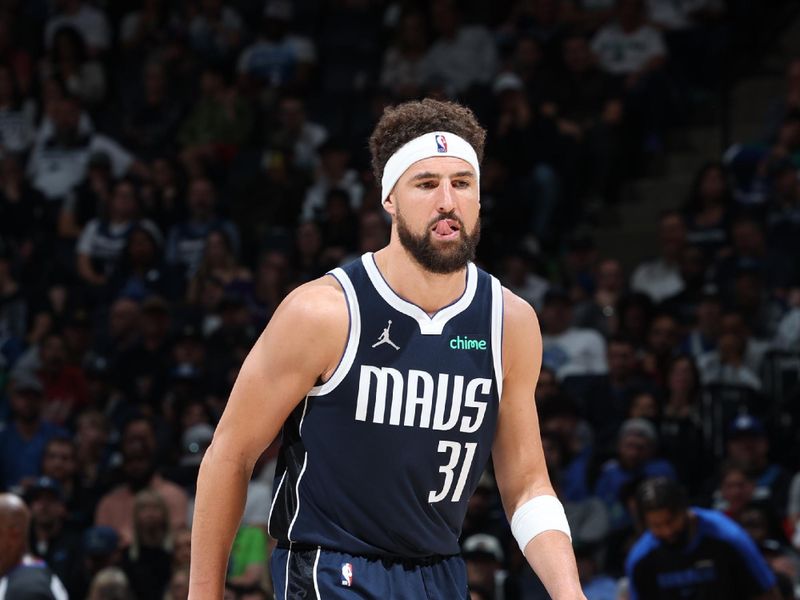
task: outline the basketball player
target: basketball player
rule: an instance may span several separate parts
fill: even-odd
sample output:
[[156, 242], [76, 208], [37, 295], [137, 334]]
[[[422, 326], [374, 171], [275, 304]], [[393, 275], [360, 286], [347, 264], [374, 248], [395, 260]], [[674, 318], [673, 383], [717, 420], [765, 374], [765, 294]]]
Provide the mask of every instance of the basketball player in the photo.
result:
[[479, 236], [479, 168], [485, 133], [469, 110], [456, 104], [425, 100], [387, 109], [370, 139], [375, 175], [381, 181], [383, 206], [392, 219], [391, 240], [386, 247], [295, 290], [284, 300], [245, 361], [199, 473], [192, 543], [190, 599], [221, 599], [228, 553], [241, 516], [249, 477], [255, 461], [282, 428], [282, 445], [268, 527], [277, 544], [271, 564], [277, 598], [467, 599], [466, 571], [459, 554], [458, 538], [467, 503], [492, 452], [496, 478], [513, 535], [554, 600], [583, 599], [564, 512], [551, 487], [544, 462], [533, 395], [541, 363], [541, 335], [533, 309], [472, 263]]

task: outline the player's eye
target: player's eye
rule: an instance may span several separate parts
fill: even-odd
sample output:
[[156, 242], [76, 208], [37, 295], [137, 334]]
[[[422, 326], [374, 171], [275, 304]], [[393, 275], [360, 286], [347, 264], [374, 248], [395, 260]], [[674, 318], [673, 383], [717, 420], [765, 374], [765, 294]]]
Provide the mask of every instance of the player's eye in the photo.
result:
[[418, 182], [417, 187], [420, 189], [433, 189], [437, 186], [437, 182], [432, 180]]
[[461, 189], [465, 189], [470, 187], [470, 181], [466, 180], [456, 180], [451, 184], [456, 188]]

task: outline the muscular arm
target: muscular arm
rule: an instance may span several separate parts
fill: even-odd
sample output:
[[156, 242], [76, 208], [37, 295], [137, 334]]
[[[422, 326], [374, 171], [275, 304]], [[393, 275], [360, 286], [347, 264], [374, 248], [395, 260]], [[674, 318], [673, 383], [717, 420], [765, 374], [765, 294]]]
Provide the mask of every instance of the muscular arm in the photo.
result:
[[[493, 456], [496, 478], [507, 516], [510, 520], [517, 509], [528, 500], [539, 495], [555, 495], [549, 480], [542, 449], [534, 393], [541, 365], [542, 355], [541, 335], [534, 310], [525, 302], [504, 289], [503, 392], [500, 407], [497, 432], [493, 448]], [[584, 598], [580, 587], [574, 555], [569, 538], [560, 531], [546, 531], [533, 538], [525, 548], [526, 559], [542, 581], [551, 597], [556, 600]]]
[[320, 378], [326, 379], [335, 369], [347, 338], [348, 320], [344, 295], [332, 277], [326, 277], [296, 289], [284, 300], [245, 360], [234, 386], [222, 417], [200, 467], [192, 533], [190, 587], [190, 600], [221, 599], [230, 549], [242, 515], [248, 482], [257, 458], [278, 433], [288, 415]]

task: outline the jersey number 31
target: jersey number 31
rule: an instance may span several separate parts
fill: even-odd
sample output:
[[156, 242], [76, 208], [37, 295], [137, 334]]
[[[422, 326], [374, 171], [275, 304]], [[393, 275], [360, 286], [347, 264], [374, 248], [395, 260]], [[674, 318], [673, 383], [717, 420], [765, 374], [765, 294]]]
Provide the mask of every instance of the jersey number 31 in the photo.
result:
[[477, 442], [468, 442], [463, 444], [452, 441], [440, 440], [437, 449], [439, 453], [449, 453], [449, 459], [448, 463], [438, 468], [440, 473], [444, 473], [445, 477], [443, 488], [439, 492], [429, 491], [428, 503], [435, 503], [444, 500], [450, 492], [454, 479], [454, 471], [462, 457], [462, 446], [465, 451], [457, 482], [450, 501], [455, 502], [460, 501], [473, 460], [477, 446]]

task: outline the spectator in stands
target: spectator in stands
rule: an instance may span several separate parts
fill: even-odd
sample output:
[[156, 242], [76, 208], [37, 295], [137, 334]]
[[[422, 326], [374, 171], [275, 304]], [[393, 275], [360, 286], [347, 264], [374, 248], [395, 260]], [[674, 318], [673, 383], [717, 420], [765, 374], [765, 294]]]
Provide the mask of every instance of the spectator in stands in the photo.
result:
[[166, 591], [164, 596], [164, 600], [187, 600], [189, 591], [189, 568], [181, 568], [179, 569], [173, 569], [171, 577]]
[[26, 325], [28, 314], [28, 307], [19, 285], [13, 276], [10, 261], [11, 253], [10, 248], [0, 247], [0, 340], [14, 340], [21, 345], [26, 333]]
[[515, 581], [509, 577], [509, 573], [504, 569], [505, 557], [500, 541], [495, 537], [487, 534], [479, 533], [466, 538], [462, 544], [462, 550], [467, 572], [468, 586], [480, 589], [490, 590], [490, 597], [513, 597], [519, 593], [515, 586]]
[[776, 138], [780, 126], [787, 114], [800, 109], [800, 58], [796, 57], [790, 61], [786, 68], [786, 90], [783, 96], [779, 98], [775, 98], [771, 104], [766, 115], [762, 139], [769, 141]]
[[[557, 149], [561, 146], [560, 134], [551, 119], [543, 118], [531, 105], [526, 95], [522, 80], [513, 73], [501, 73], [495, 81], [492, 88], [495, 96], [496, 120], [490, 127], [490, 144], [496, 157], [509, 169], [509, 175], [517, 180], [519, 199], [515, 202], [513, 211], [506, 209], [510, 214], [503, 221], [509, 232], [516, 232], [531, 251], [538, 251], [539, 240], [553, 243], [557, 241], [553, 225], [562, 222], [572, 207], [572, 195], [562, 189], [564, 183], [569, 182], [574, 174], [573, 164], [569, 160], [561, 161]], [[569, 199], [561, 205], [560, 199]]]
[[541, 315], [543, 335], [543, 364], [554, 370], [560, 380], [572, 375], [603, 375], [609, 370], [606, 361], [606, 344], [603, 338], [595, 331], [588, 329], [582, 329], [572, 326], [573, 309], [571, 301], [566, 292], [560, 289], [552, 288], [545, 294], [544, 307]]
[[728, 231], [731, 218], [732, 191], [728, 179], [728, 175], [722, 164], [714, 161], [703, 166], [696, 174], [689, 198], [684, 207], [684, 217], [686, 222], [688, 243], [701, 247], [709, 258], [714, 258], [722, 248], [728, 244]]
[[[781, 253], [785, 256], [797, 256], [800, 251], [800, 180], [797, 167], [789, 161], [782, 161], [775, 166], [771, 178], [772, 183], [770, 196], [767, 203], [766, 226], [766, 232], [767, 244], [771, 250]], [[795, 263], [793, 274], [797, 275], [798, 268]]]
[[716, 349], [722, 325], [722, 299], [715, 289], [709, 288], [701, 297], [697, 305], [694, 323], [686, 336], [681, 343], [680, 348], [681, 352], [690, 355], [695, 361], [703, 355]]
[[239, 265], [235, 255], [232, 243], [223, 230], [212, 230], [205, 239], [203, 257], [194, 275], [189, 283], [187, 294], [187, 300], [194, 303], [198, 303], [202, 296], [204, 286], [212, 279], [222, 286], [224, 291], [232, 293], [242, 293], [251, 286], [252, 276], [249, 270]]
[[111, 43], [111, 31], [106, 15], [101, 11], [83, 0], [59, 0], [56, 4], [58, 11], [55, 15], [49, 19], [45, 26], [45, 47], [50, 48], [56, 44], [56, 32], [64, 26], [68, 26], [77, 30], [82, 37], [90, 56], [97, 56], [108, 50]]
[[44, 389], [39, 379], [29, 373], [21, 372], [12, 375], [8, 391], [11, 419], [0, 428], [0, 488], [9, 489], [21, 483], [24, 477], [40, 475], [42, 459], [47, 442], [53, 438], [67, 435], [66, 431], [43, 418], [43, 397]]
[[669, 368], [666, 384], [666, 398], [663, 406], [660, 425], [661, 450], [664, 456], [674, 465], [679, 479], [693, 493], [699, 490], [703, 476], [707, 474], [706, 467], [707, 454], [705, 445], [700, 411], [701, 393], [702, 389], [699, 372], [693, 359], [686, 355], [678, 355], [673, 360]]
[[522, 248], [515, 252], [509, 252], [503, 258], [503, 263], [501, 280], [506, 287], [524, 299], [537, 309], [541, 309], [545, 295], [550, 286], [548, 280], [536, 273], [534, 269], [535, 259]]
[[329, 140], [319, 148], [320, 160], [320, 169], [306, 194], [302, 209], [302, 220], [321, 220], [325, 210], [327, 194], [334, 189], [339, 189], [347, 192], [351, 209], [357, 211], [361, 208], [364, 192], [364, 188], [358, 173], [350, 164], [351, 156], [349, 151], [340, 141]]
[[756, 483], [750, 474], [744, 466], [735, 462], [729, 461], [722, 465], [720, 471], [719, 488], [715, 493], [715, 509], [719, 510], [735, 521], [739, 522], [743, 510], [757, 499], [755, 495], [756, 489]]
[[615, 579], [603, 572], [598, 555], [598, 544], [574, 544], [579, 576], [583, 592], [588, 600], [617, 600], [617, 583]]
[[112, 299], [123, 297], [141, 299], [154, 295], [158, 295], [173, 301], [183, 296], [185, 278], [182, 267], [165, 263], [163, 255], [163, 239], [154, 235], [153, 229], [137, 224], [128, 233], [126, 244], [114, 269], [110, 275], [108, 285], [108, 296]]
[[0, 146], [4, 153], [21, 154], [27, 151], [33, 143], [34, 135], [34, 116], [35, 106], [31, 99], [22, 96], [12, 66], [3, 63], [0, 67]]
[[678, 325], [676, 321], [671, 315], [663, 313], [654, 317], [649, 326], [644, 356], [642, 360], [643, 372], [657, 384], [663, 386], [666, 381], [667, 370], [675, 354], [678, 340]]
[[169, 547], [172, 542], [168, 508], [166, 502], [157, 492], [145, 489], [137, 493], [134, 499], [133, 514], [133, 535], [131, 544], [124, 553], [121, 566], [129, 581], [136, 598], [161, 598], [170, 578], [171, 566], [171, 555]]
[[217, 191], [211, 180], [205, 177], [197, 177], [190, 182], [186, 202], [188, 211], [187, 218], [170, 228], [167, 244], [166, 257], [168, 262], [185, 269], [186, 277], [191, 278], [197, 272], [203, 257], [208, 236], [213, 230], [221, 230], [227, 236], [234, 253], [239, 252], [239, 236], [235, 225], [226, 219], [219, 217], [217, 213]]
[[199, 9], [188, 24], [188, 32], [193, 50], [202, 58], [211, 63], [219, 63], [232, 59], [240, 48], [246, 31], [245, 25], [236, 9], [226, 5], [225, 0], [203, 0], [199, 5]]
[[426, 64], [425, 60], [427, 49], [429, 45], [428, 34], [428, 23], [423, 13], [413, 12], [408, 12], [402, 15], [395, 32], [395, 40], [387, 49], [384, 55], [380, 81], [382, 86], [390, 90], [397, 99], [412, 99], [420, 96], [426, 81]]
[[293, 13], [292, 3], [288, 0], [270, 0], [265, 3], [262, 22], [256, 40], [242, 51], [238, 59], [237, 69], [241, 83], [246, 89], [275, 88], [301, 89], [309, 84], [312, 71], [317, 59], [314, 43], [308, 37], [292, 33], [290, 29]]
[[649, 531], [637, 542], [626, 561], [626, 571], [635, 597], [656, 600], [701, 594], [716, 598], [731, 598], [777, 600], [776, 580], [755, 545], [740, 527], [720, 513], [695, 507], [690, 507], [685, 492], [678, 483], [661, 478], [644, 482], [637, 493], [638, 510]]
[[153, 60], [144, 66], [142, 76], [142, 91], [128, 109], [122, 122], [123, 134], [126, 142], [142, 159], [147, 160], [158, 158], [175, 151], [175, 138], [184, 114], [184, 108], [180, 99], [172, 91], [164, 63]]
[[0, 19], [0, 62], [9, 66], [22, 95], [27, 96], [30, 92], [33, 79], [34, 63], [31, 51], [18, 40], [20, 29], [14, 20], [14, 16], [9, 12]]
[[633, 291], [646, 293], [656, 304], [683, 291], [683, 282], [679, 267], [680, 256], [686, 242], [686, 229], [680, 213], [676, 211], [667, 211], [660, 216], [659, 221], [658, 237], [660, 250], [658, 258], [638, 264], [630, 279], [630, 286]]
[[489, 31], [480, 25], [462, 25], [460, 15], [453, 0], [434, 0], [431, 6], [431, 21], [437, 35], [425, 58], [425, 75], [427, 80], [441, 82], [451, 96], [465, 93], [473, 86], [488, 85], [497, 68], [497, 51]]
[[0, 497], [0, 539], [4, 540], [0, 548], [0, 590], [9, 598], [24, 598], [33, 597], [45, 600], [67, 600], [68, 594], [62, 583], [43, 561], [37, 560], [28, 554], [28, 535], [31, 517], [29, 510], [17, 495], [2, 493]]
[[119, 31], [119, 41], [124, 50], [132, 54], [138, 52], [144, 53], [153, 48], [163, 46], [168, 42], [172, 27], [176, 25], [174, 15], [170, 12], [169, 3], [165, 0], [144, 0], [141, 4], [141, 8], [125, 14], [121, 21]]
[[42, 63], [39, 76], [44, 80], [51, 79], [57, 79], [62, 82], [67, 92], [80, 99], [84, 106], [91, 108], [97, 107], [103, 101], [106, 91], [106, 77], [102, 66], [100, 62], [89, 57], [83, 37], [76, 29], [70, 26], [64, 26], [55, 31], [53, 35], [53, 44], [46, 62]]
[[740, 386], [756, 392], [761, 390], [762, 384], [757, 372], [750, 369], [746, 363], [746, 357], [747, 339], [735, 331], [728, 330], [723, 332], [720, 336], [716, 350], [702, 355], [699, 360], [699, 365], [704, 385]]
[[725, 21], [725, 3], [719, 0], [700, 0], [687, 4], [677, 4], [667, 0], [647, 0], [649, 21], [662, 31], [672, 60], [680, 77], [694, 88], [700, 88], [712, 92], [719, 81], [720, 74], [724, 68], [723, 63], [728, 41], [728, 27]]
[[88, 522], [92, 524], [96, 505], [99, 501], [102, 487], [108, 467], [110, 457], [109, 440], [109, 425], [105, 415], [95, 408], [91, 408], [80, 413], [75, 420], [75, 430], [74, 441], [76, 450], [77, 478], [81, 492], [85, 500], [81, 506], [87, 512]]
[[574, 32], [564, 38], [561, 48], [561, 56], [564, 68], [557, 73], [545, 87], [542, 112], [555, 120], [564, 140], [579, 162], [579, 170], [584, 183], [577, 191], [579, 197], [598, 203], [616, 198], [618, 189], [622, 146], [621, 127], [624, 114], [621, 93], [613, 78], [598, 67], [587, 38]]
[[782, 516], [785, 510], [790, 480], [789, 474], [781, 465], [771, 462], [769, 457], [770, 441], [764, 426], [760, 420], [747, 414], [743, 414], [736, 418], [727, 429], [728, 437], [726, 447], [726, 457], [746, 470], [748, 476], [755, 480], [756, 488], [754, 493], [758, 499], [766, 499], [773, 508]]
[[667, 59], [667, 51], [662, 35], [658, 29], [648, 24], [644, 8], [644, 0], [617, 0], [617, 19], [600, 28], [591, 41], [591, 47], [597, 58], [602, 69], [617, 78], [625, 93], [625, 113], [631, 117], [631, 125], [640, 131], [646, 143], [645, 149], [652, 151], [661, 151], [663, 142], [660, 138], [667, 123], [668, 102], [665, 96], [669, 89], [664, 69]]
[[618, 315], [616, 315], [616, 306], [625, 290], [625, 278], [620, 261], [613, 259], [604, 259], [597, 264], [596, 287], [592, 298], [576, 306], [574, 320], [575, 326], [593, 329], [607, 338], [618, 332]]
[[95, 152], [88, 158], [86, 178], [65, 199], [60, 208], [58, 216], [57, 229], [59, 237], [66, 242], [70, 243], [79, 238], [82, 231], [91, 219], [108, 215], [114, 183], [114, 179], [110, 157], [104, 152]]
[[52, 104], [52, 127], [41, 127], [28, 162], [27, 173], [34, 188], [40, 191], [49, 201], [61, 200], [84, 180], [89, 158], [97, 152], [103, 152], [108, 155], [114, 177], [121, 177], [129, 172], [142, 174], [147, 171], [142, 164], [137, 162], [134, 156], [112, 139], [104, 135], [93, 131], [88, 123], [81, 124], [81, 106], [75, 97], [66, 96]]
[[265, 325], [282, 299], [288, 291], [289, 279], [289, 260], [285, 253], [273, 250], [264, 252], [260, 257], [254, 277], [253, 292], [249, 299], [253, 323], [258, 327]]
[[121, 471], [123, 482], [103, 497], [98, 506], [95, 521], [96, 525], [103, 525], [112, 527], [120, 534], [122, 546], [128, 546], [133, 539], [133, 519], [136, 493], [144, 489], [150, 489], [160, 494], [168, 506], [170, 521], [173, 528], [185, 526], [187, 516], [187, 498], [185, 492], [178, 486], [163, 479], [157, 472], [156, 437], [154, 425], [147, 418], [134, 418], [127, 423], [122, 431], [120, 447], [123, 461]]
[[73, 569], [77, 568], [81, 554], [81, 532], [68, 522], [68, 512], [59, 482], [43, 475], [30, 485], [24, 497], [31, 511], [31, 523], [29, 539], [29, 546], [35, 555], [45, 561], [62, 582], [68, 582]]
[[[248, 102], [228, 82], [225, 73], [213, 67], [206, 67], [203, 72], [200, 81], [200, 95], [196, 102], [181, 126], [177, 139], [182, 147], [181, 158], [190, 175], [197, 177], [207, 169], [230, 163], [250, 136], [253, 126], [253, 113]], [[205, 0], [209, 3], [219, 3], [218, 0]]]
[[81, 564], [73, 572], [67, 587], [72, 598], [86, 598], [89, 593], [90, 587], [93, 587], [95, 576], [107, 569], [112, 568], [116, 571], [121, 559], [121, 550], [119, 546], [119, 537], [115, 530], [109, 527], [91, 527], [84, 532], [82, 539], [82, 549]]
[[176, 162], [170, 158], [160, 157], [151, 162], [152, 178], [143, 184], [141, 195], [144, 214], [158, 225], [159, 229], [163, 232], [167, 232], [181, 219], [184, 206], [184, 188], [180, 179]]
[[106, 567], [97, 573], [92, 580], [87, 600], [105, 600], [109, 598], [128, 600], [133, 597], [133, 590], [124, 571], [116, 567]]
[[67, 351], [63, 336], [54, 331], [45, 336], [39, 348], [40, 368], [37, 374], [44, 387], [44, 402], [42, 410], [44, 418], [55, 424], [63, 426], [72, 415], [85, 406], [88, 401], [88, 391], [86, 381], [81, 368], [68, 362]]
[[667, 461], [656, 457], [658, 442], [658, 434], [656, 428], [647, 420], [638, 418], [628, 420], [620, 425], [616, 457], [604, 463], [594, 489], [594, 494], [605, 502], [609, 510], [612, 531], [623, 529], [631, 522], [632, 515], [628, 514], [627, 507], [621, 502], [620, 493], [625, 484], [636, 479], [662, 476], [674, 479], [676, 475], [673, 466]]
[[279, 100], [276, 122], [265, 135], [269, 149], [264, 160], [267, 165], [278, 161], [282, 164], [289, 164], [298, 169], [305, 174], [311, 175], [319, 164], [319, 149], [328, 137], [327, 129], [321, 125], [312, 121], [308, 117], [304, 101], [299, 97], [287, 93]]
[[155, 224], [145, 219], [140, 219], [136, 186], [129, 180], [121, 180], [114, 185], [107, 216], [100, 216], [89, 221], [83, 230], [76, 246], [78, 274], [85, 283], [98, 289], [107, 284], [111, 275], [118, 264], [127, 243], [128, 236], [137, 225], [148, 230], [153, 237], [160, 240], [161, 235]]

